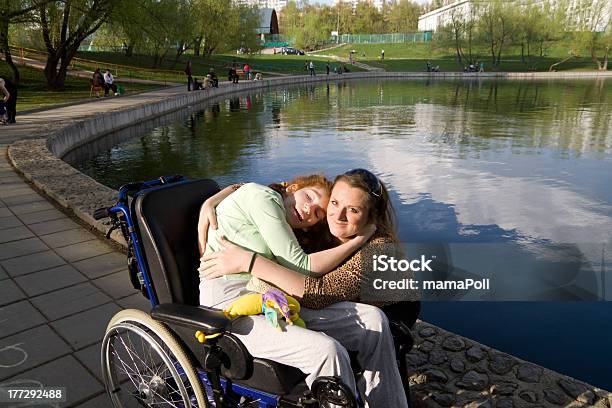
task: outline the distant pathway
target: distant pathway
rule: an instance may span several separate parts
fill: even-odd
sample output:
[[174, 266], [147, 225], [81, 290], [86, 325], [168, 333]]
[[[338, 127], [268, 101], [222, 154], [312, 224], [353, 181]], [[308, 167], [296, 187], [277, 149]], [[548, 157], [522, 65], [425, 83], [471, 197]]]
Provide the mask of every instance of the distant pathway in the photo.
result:
[[370, 72], [384, 72], [384, 69], [379, 67], [374, 67], [361, 62], [355, 61], [351, 63], [348, 58], [341, 57], [336, 55], [328, 54], [313, 54], [313, 55], [330, 58], [340, 62], [344, 64], [353, 65]]

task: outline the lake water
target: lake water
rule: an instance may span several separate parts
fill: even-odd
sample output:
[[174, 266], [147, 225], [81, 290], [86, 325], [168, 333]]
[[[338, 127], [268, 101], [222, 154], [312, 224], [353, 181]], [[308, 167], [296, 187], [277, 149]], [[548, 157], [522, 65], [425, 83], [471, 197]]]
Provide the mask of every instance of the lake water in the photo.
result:
[[182, 174], [191, 178], [210, 177], [222, 184], [241, 181], [268, 183], [319, 170], [330, 176], [361, 166], [379, 175], [389, 188], [397, 211], [401, 240], [436, 255], [441, 263], [449, 266], [444, 276], [489, 277], [493, 288], [488, 292], [449, 292], [423, 304], [423, 319], [501, 350], [607, 389], [612, 389], [612, 278], [609, 273], [612, 262], [612, 80], [550, 81], [392, 81], [342, 82], [272, 90], [223, 100], [177, 114], [174, 121], [145, 131], [74, 165], [82, 171], [113, 188], [129, 181], [154, 178], [166, 174]]

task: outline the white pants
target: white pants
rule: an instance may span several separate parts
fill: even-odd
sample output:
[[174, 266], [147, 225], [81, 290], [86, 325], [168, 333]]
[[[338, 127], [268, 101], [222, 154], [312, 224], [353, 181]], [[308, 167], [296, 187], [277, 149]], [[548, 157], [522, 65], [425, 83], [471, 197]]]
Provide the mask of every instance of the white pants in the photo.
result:
[[[279, 331], [266, 322], [262, 315], [240, 317], [234, 320], [230, 331], [238, 337], [253, 356], [273, 360], [299, 369], [307, 374], [306, 382], [309, 387], [315, 379], [321, 376], [338, 376], [355, 393], [358, 386], [368, 408], [388, 407], [403, 408], [408, 406], [396, 362], [393, 342], [386, 316], [381, 310], [373, 306], [351, 302], [342, 302], [320, 310], [302, 309], [301, 316], [309, 329], [293, 326], [287, 326], [284, 331]], [[237, 298], [249, 292], [245, 288], [247, 281], [227, 280], [220, 278], [200, 283], [200, 303], [205, 306], [224, 308]], [[358, 351], [358, 362], [365, 371], [359, 383], [356, 386], [347, 350]]]

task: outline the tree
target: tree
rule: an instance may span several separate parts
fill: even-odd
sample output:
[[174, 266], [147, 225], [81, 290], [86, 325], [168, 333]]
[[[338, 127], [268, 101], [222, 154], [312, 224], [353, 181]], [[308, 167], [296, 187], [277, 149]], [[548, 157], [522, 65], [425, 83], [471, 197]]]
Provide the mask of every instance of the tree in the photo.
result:
[[14, 24], [31, 21], [31, 13], [38, 7], [50, 0], [0, 0], [0, 53], [4, 54], [6, 62], [13, 72], [13, 81], [18, 84], [20, 80], [19, 71], [12, 59], [9, 40], [9, 25]]
[[500, 65], [503, 47], [509, 43], [513, 35], [515, 27], [514, 22], [519, 21], [518, 10], [511, 3], [507, 3], [501, 0], [493, 0], [485, 5], [479, 21], [479, 25], [480, 31], [491, 52], [492, 64], [497, 67]]
[[607, 11], [609, 5], [608, 0], [577, 0], [574, 11], [575, 20], [574, 35], [575, 46], [579, 49], [586, 49], [590, 55], [598, 70], [607, 70], [610, 47], [612, 46], [612, 32], [611, 17]]
[[402, 33], [414, 31], [418, 30], [418, 17], [422, 14], [423, 10], [422, 7], [410, 0], [400, 0], [400, 1], [392, 3], [383, 10], [386, 30], [390, 33]]
[[44, 71], [48, 86], [54, 89], [63, 89], [68, 67], [83, 40], [94, 33], [108, 18], [118, 0], [62, 0], [38, 4], [37, 10], [40, 29], [47, 52], [47, 59]]
[[355, 12], [355, 16], [353, 20], [353, 33], [380, 33], [384, 32], [384, 22], [382, 13], [378, 11], [378, 9], [368, 2], [359, 2], [356, 7]]

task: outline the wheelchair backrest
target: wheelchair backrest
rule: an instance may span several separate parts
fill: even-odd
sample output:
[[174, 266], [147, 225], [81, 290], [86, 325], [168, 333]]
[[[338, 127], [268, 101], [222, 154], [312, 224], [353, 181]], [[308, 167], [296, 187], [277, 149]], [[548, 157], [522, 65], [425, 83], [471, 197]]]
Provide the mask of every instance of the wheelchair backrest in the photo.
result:
[[143, 191], [132, 202], [131, 211], [141, 242], [141, 248], [144, 253], [151, 281], [159, 303], [176, 303], [194, 305], [199, 305], [198, 293], [199, 279], [197, 270], [199, 263], [199, 253], [197, 243], [197, 227], [200, 207], [203, 201], [219, 191], [217, 183], [211, 180], [203, 179], [167, 184]]

